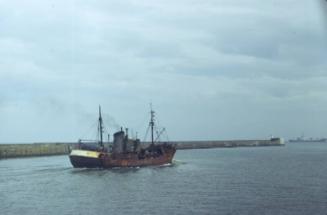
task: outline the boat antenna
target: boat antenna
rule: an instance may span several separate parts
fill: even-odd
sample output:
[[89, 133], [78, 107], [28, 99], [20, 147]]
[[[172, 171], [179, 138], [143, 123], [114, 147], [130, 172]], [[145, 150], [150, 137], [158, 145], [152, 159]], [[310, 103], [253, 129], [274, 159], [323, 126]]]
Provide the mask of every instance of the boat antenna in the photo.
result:
[[150, 125], [151, 129], [151, 143], [153, 146], [154, 142], [154, 133], [153, 135], [154, 129], [154, 121], [155, 113], [152, 108], [152, 103], [150, 103], [150, 107], [151, 111], [150, 110], [151, 117], [149, 125]]
[[101, 112], [101, 107], [99, 104], [99, 129], [100, 139], [100, 143], [99, 143], [102, 148], [103, 146], [103, 122]]

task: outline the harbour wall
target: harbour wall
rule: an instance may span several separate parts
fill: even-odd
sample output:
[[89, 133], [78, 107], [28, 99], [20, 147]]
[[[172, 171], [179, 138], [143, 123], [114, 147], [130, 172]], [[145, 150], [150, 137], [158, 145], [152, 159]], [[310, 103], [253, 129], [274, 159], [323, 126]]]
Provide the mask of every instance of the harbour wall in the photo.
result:
[[74, 144], [68, 143], [33, 143], [31, 144], [0, 144], [0, 159], [3, 158], [27, 157], [36, 156], [40, 156], [59, 155], [68, 154], [70, 150], [70, 147]]
[[180, 150], [187, 149], [191, 149], [212, 148], [219, 148], [240, 147], [248, 147], [269, 146], [283, 146], [284, 142], [282, 138], [271, 138], [273, 139], [265, 140], [235, 140], [215, 141], [184, 141], [172, 142], [175, 143], [177, 147], [176, 148]]
[[[0, 158], [13, 158], [22, 157], [41, 156], [60, 155], [69, 154], [70, 150], [77, 144], [75, 143], [32, 143], [30, 144], [0, 144]], [[179, 150], [192, 149], [211, 148], [242, 147], [270, 146], [284, 146], [284, 141], [280, 138], [273, 138], [268, 140], [237, 140], [215, 141], [174, 141], [171, 143], [176, 144], [176, 148]]]

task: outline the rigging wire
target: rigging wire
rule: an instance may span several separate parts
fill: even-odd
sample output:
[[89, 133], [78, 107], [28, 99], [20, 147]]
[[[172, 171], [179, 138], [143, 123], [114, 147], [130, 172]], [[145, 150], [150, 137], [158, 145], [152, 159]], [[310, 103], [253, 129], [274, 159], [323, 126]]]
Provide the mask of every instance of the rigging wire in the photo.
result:
[[145, 142], [150, 128], [150, 126], [148, 126], [144, 137], [143, 142]]
[[[161, 127], [157, 116], [155, 119], [156, 123], [157, 122], [154, 126], [154, 129], [156, 136], [154, 139], [154, 142], [162, 141], [161, 140], [160, 138], [164, 135], [163, 139], [166, 139], [168, 143], [169, 141], [169, 139], [167, 131], [165, 127]], [[145, 142], [147, 140], [149, 131], [150, 129], [150, 125], [148, 125], [143, 141]]]
[[155, 141], [160, 141], [160, 136], [165, 132], [165, 128], [161, 129], [160, 133], [157, 129], [157, 139], [156, 137]]
[[95, 121], [90, 125], [92, 126], [89, 126], [87, 130], [84, 132], [83, 131], [84, 135], [82, 135], [83, 138], [81, 139], [87, 139], [87, 137], [91, 132], [92, 130], [92, 137], [95, 137], [93, 136], [94, 132], [93, 134], [94, 130], [95, 125], [96, 127], [97, 121]]

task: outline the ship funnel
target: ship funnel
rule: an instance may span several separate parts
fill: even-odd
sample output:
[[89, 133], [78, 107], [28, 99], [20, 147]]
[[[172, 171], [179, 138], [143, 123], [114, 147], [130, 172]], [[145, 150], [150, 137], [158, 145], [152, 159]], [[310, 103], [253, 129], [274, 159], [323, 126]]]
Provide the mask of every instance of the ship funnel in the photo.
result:
[[122, 153], [124, 150], [124, 141], [125, 135], [124, 131], [120, 131], [115, 133], [114, 132], [113, 149], [112, 148], [113, 152], [114, 153]]

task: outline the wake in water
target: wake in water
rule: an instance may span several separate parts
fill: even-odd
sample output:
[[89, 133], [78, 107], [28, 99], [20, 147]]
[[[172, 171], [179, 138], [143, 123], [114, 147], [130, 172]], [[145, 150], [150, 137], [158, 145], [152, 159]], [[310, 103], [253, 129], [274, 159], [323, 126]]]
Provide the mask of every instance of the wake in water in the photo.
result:
[[172, 163], [174, 165], [188, 164], [187, 163], [187, 162], [180, 160], [176, 160], [174, 159]]
[[103, 171], [122, 172], [129, 172], [147, 168], [147, 169], [156, 168], [174, 167], [182, 164], [186, 164], [186, 162], [178, 160], [173, 160], [173, 162], [156, 166], [149, 166], [139, 167], [141, 166], [133, 167], [123, 167], [105, 168], [72, 168], [71, 167], [72, 173], [77, 173], [94, 172]]

